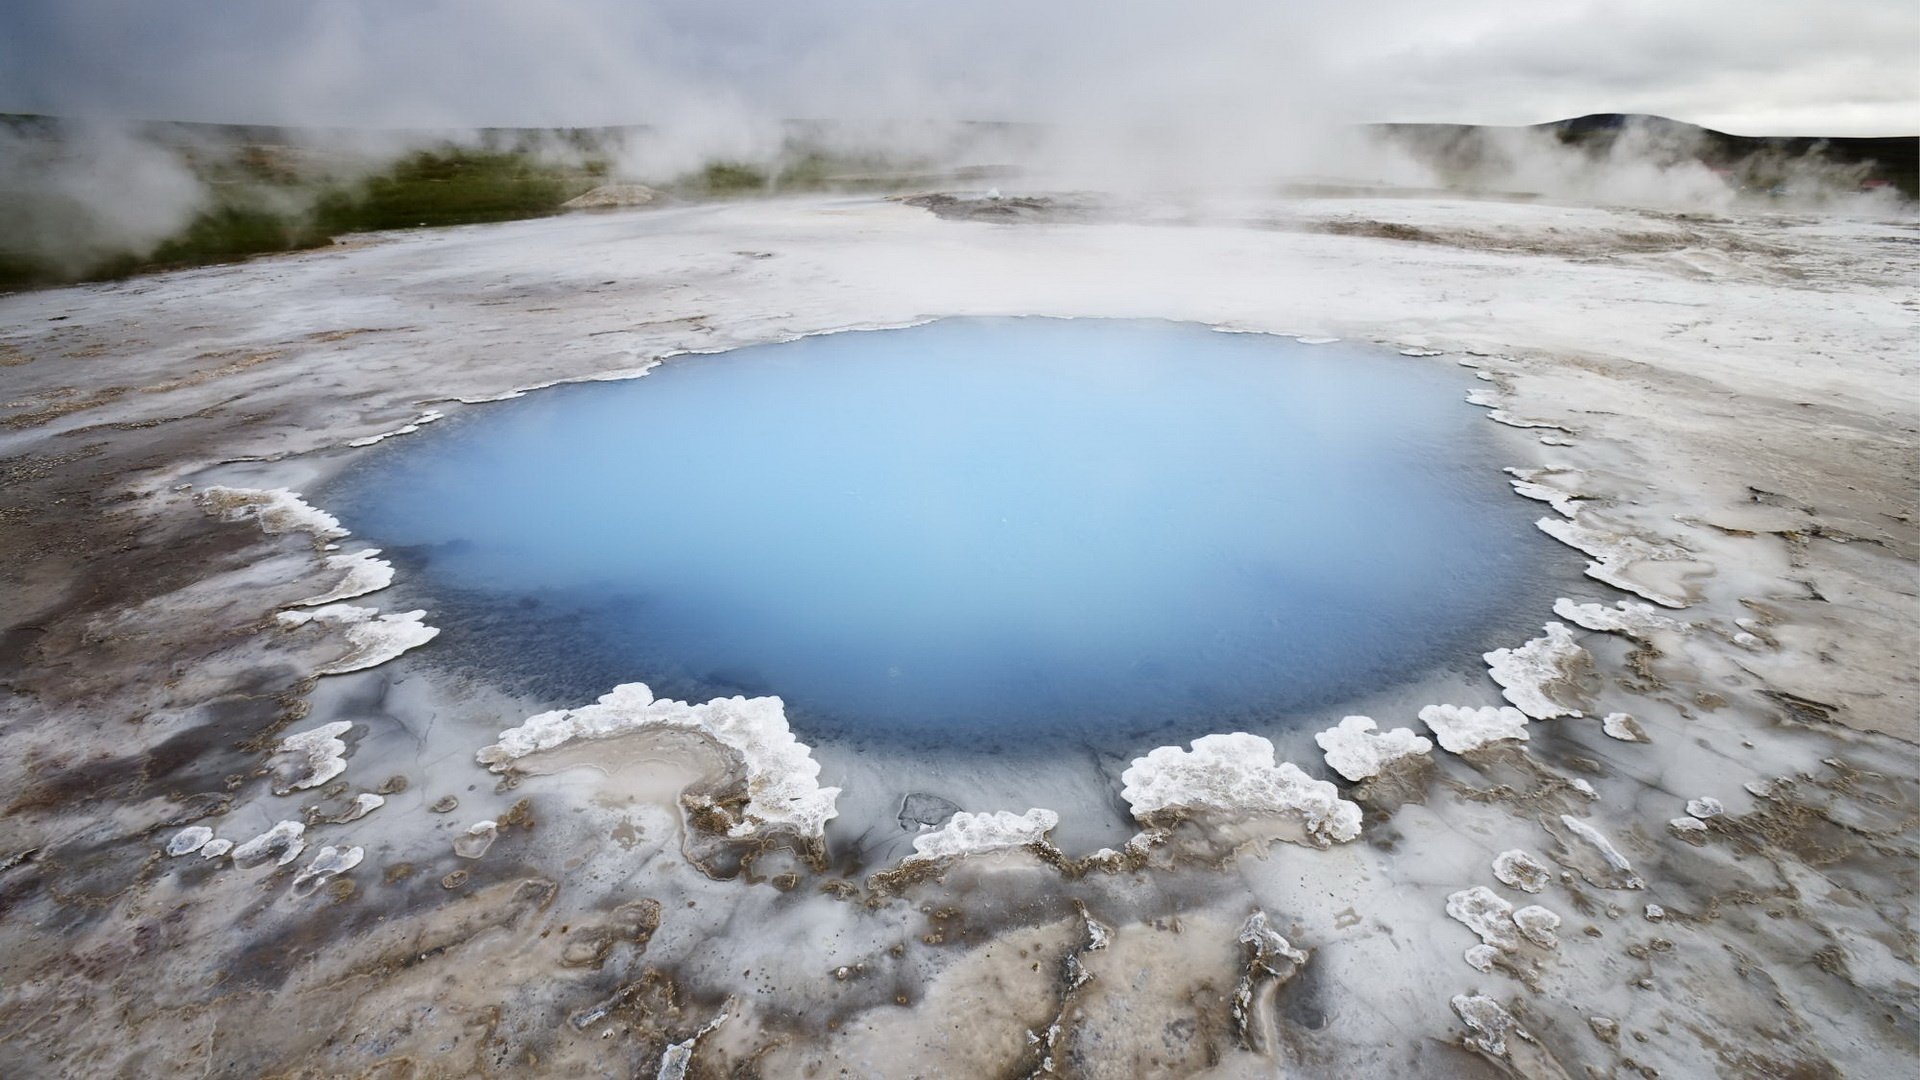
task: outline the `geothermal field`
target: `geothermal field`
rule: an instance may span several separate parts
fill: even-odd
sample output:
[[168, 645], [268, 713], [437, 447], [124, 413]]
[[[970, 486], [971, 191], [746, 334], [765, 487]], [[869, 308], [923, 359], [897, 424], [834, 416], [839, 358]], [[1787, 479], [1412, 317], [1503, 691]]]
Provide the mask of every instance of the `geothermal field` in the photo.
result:
[[[1598, 116], [1524, 130], [1389, 126], [1320, 143], [1312, 165], [1205, 178], [1152, 173], [1037, 129], [995, 128], [891, 157], [788, 128], [773, 153], [637, 173], [648, 133], [391, 135], [388, 144], [242, 129], [98, 129], [9, 120], [14, 232], [1, 245], [0, 524], [0, 1077], [1402, 1077], [1891, 1079], [1920, 1069], [1920, 348], [1920, 236], [1909, 139], [1754, 141], [1660, 119]], [[156, 153], [207, 192], [135, 230], [75, 178], [153, 181]]]
[[345, 249], [6, 297], [7, 740], [3, 1043], [16, 1074], [589, 1075], [1500, 1075], [1823, 1076], [1899, 1072], [1915, 1038], [1914, 371], [1913, 218], [1746, 212], [1683, 214], [1442, 197], [1257, 200], [1177, 224], [1117, 203], [1091, 221], [984, 224], [877, 198], [817, 197], [695, 205], [380, 236]]

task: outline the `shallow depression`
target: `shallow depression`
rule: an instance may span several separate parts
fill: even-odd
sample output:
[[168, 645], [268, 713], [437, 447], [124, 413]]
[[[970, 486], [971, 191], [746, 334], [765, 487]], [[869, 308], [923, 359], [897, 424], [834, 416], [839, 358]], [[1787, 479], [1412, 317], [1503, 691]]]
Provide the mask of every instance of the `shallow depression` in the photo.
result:
[[637, 381], [562, 386], [483, 408], [373, 451], [323, 496], [352, 529], [399, 560], [446, 632], [442, 650], [534, 695], [577, 704], [622, 681], [645, 681], [665, 697], [779, 694], [802, 737], [837, 734], [956, 747], [1194, 735], [1236, 727], [1260, 730], [1535, 634], [1561, 553], [1531, 525], [1536, 509], [1508, 490], [1491, 426], [1461, 399], [1471, 382], [1460, 369], [1363, 345], [1318, 345], [1152, 320], [948, 319], [908, 329], [843, 333], [672, 361]]

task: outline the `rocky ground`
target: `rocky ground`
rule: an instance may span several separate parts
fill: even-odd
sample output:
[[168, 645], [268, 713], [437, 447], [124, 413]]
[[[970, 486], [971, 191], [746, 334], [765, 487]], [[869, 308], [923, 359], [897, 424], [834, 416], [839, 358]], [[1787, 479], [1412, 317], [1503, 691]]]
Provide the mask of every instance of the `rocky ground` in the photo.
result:
[[[0, 299], [0, 1035], [7, 1075], [588, 1076], [1872, 1076], [1910, 1072], [1920, 1025], [1914, 913], [1916, 784], [1916, 332], [1920, 229], [1911, 218], [1673, 215], [1519, 202], [1365, 198], [1126, 206], [1024, 195], [1014, 213], [840, 198], [649, 209], [381, 236], [349, 248]], [[436, 659], [425, 612], [316, 507], [267, 492], [315, 490], [384, 435], [554, 381], [628, 377], [671, 354], [964, 313], [1165, 317], [1241, 330], [1382, 341], [1419, 362], [1469, 365], [1486, 383], [1472, 400], [1514, 431], [1516, 495], [1541, 500], [1542, 531], [1591, 558], [1589, 587], [1539, 615], [1542, 635], [1495, 655], [1453, 712], [1375, 709], [1373, 720], [1440, 744], [1347, 739], [1378, 773], [1352, 782], [1318, 759], [1263, 760], [1257, 741], [1112, 748], [1106, 759], [1000, 771], [1001, 812], [876, 833], [903, 763], [814, 760], [777, 716], [621, 712], [520, 753], [476, 756], [554, 702], [529, 701]], [[1140, 832], [1096, 849], [1071, 823], [1123, 805]], [[782, 811], [830, 789], [843, 788], [834, 820]]]

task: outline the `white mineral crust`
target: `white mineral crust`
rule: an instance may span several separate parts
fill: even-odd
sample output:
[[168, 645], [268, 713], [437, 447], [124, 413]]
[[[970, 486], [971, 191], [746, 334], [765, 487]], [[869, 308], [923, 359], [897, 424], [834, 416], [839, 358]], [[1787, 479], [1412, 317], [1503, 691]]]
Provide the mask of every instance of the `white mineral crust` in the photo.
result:
[[1059, 815], [1050, 809], [1033, 808], [1021, 815], [1006, 811], [986, 813], [957, 812], [941, 827], [919, 835], [913, 841], [914, 852], [903, 861], [910, 863], [1020, 848], [1045, 841], [1048, 832], [1059, 824]]
[[1562, 921], [1556, 913], [1540, 905], [1529, 905], [1513, 912], [1512, 919], [1515, 925], [1528, 940], [1544, 948], [1558, 948], [1559, 942], [1556, 932]]
[[1446, 913], [1479, 936], [1484, 944], [1503, 950], [1511, 950], [1518, 947], [1520, 939], [1512, 917], [1513, 909], [1512, 905], [1485, 886], [1475, 886], [1470, 889], [1453, 893], [1447, 898]]
[[322, 846], [312, 862], [297, 873], [292, 883], [295, 888], [299, 888], [311, 882], [316, 888], [332, 878], [357, 866], [364, 858], [364, 849], [357, 846], [343, 849], [333, 846]]
[[390, 562], [377, 558], [379, 549], [364, 549], [355, 551], [330, 555], [324, 560], [327, 568], [343, 575], [335, 586], [326, 592], [296, 602], [296, 606], [314, 607], [356, 598], [389, 587], [396, 573]]
[[1644, 887], [1644, 882], [1633, 870], [1631, 863], [1603, 833], [1585, 821], [1563, 813], [1559, 819], [1571, 831], [1595, 848], [1612, 868], [1628, 876], [1626, 887], [1636, 889]]
[[1542, 720], [1565, 716], [1581, 717], [1581, 712], [1557, 701], [1547, 692], [1547, 688], [1566, 679], [1591, 658], [1573, 639], [1572, 632], [1560, 622], [1547, 622], [1544, 635], [1516, 648], [1503, 648], [1483, 654], [1491, 676], [1503, 689], [1503, 695], [1516, 707], [1533, 719]]
[[321, 541], [339, 539], [349, 534], [335, 517], [308, 504], [296, 493], [285, 488], [258, 489], [212, 486], [199, 492], [198, 503], [210, 514], [224, 521], [254, 520], [263, 532], [271, 534], [305, 531]]
[[1452, 753], [1466, 753], [1506, 740], [1528, 741], [1528, 716], [1517, 708], [1490, 706], [1475, 708], [1443, 704], [1423, 707], [1418, 714], [1420, 720], [1432, 730], [1441, 747]]
[[170, 839], [165, 849], [167, 855], [175, 857], [181, 856], [201, 850], [213, 837], [213, 831], [205, 826], [194, 825], [183, 828]]
[[273, 858], [276, 865], [283, 866], [297, 859], [305, 847], [303, 823], [291, 820], [282, 820], [263, 833], [232, 849], [231, 854], [236, 863], [247, 864]]
[[822, 835], [826, 822], [834, 816], [839, 788], [818, 785], [819, 764], [791, 732], [779, 697], [729, 697], [698, 704], [656, 698], [644, 683], [627, 683], [616, 687], [591, 705], [537, 714], [516, 727], [502, 732], [497, 742], [479, 751], [478, 760], [500, 773], [517, 759], [579, 739], [602, 739], [645, 730], [682, 730], [703, 733], [737, 756], [746, 773], [748, 796], [745, 820], [730, 828], [733, 835], [746, 836], [763, 827], [783, 827], [810, 836]]
[[1651, 741], [1635, 718], [1629, 714], [1617, 712], [1609, 714], [1602, 719], [1602, 729], [1604, 734], [1615, 739], [1628, 742], [1643, 743]]
[[1632, 638], [1643, 639], [1658, 631], [1685, 632], [1689, 624], [1660, 613], [1653, 605], [1631, 601], [1619, 601], [1613, 608], [1597, 603], [1577, 603], [1569, 598], [1556, 599], [1553, 609], [1555, 614], [1589, 630], [1619, 633]]
[[1202, 736], [1192, 742], [1190, 750], [1174, 746], [1160, 747], [1135, 760], [1122, 775], [1122, 797], [1140, 822], [1161, 811], [1177, 810], [1242, 815], [1272, 815], [1296, 820], [1310, 842], [1318, 846], [1349, 841], [1359, 836], [1362, 814], [1358, 805], [1341, 798], [1332, 782], [1313, 779], [1290, 762], [1277, 762], [1271, 741], [1245, 732]]
[[1550, 869], [1523, 850], [1513, 849], [1499, 853], [1493, 860], [1492, 867], [1496, 879], [1507, 885], [1531, 894], [1538, 894], [1552, 881]]
[[427, 612], [421, 610], [380, 616], [377, 609], [340, 604], [332, 604], [310, 610], [280, 612], [276, 618], [283, 625], [293, 629], [317, 621], [340, 627], [350, 646], [348, 653], [318, 670], [321, 675], [342, 674], [374, 667], [387, 662], [437, 637], [440, 629], [422, 623]]
[[1433, 742], [1407, 728], [1399, 728], [1384, 732], [1378, 731], [1375, 721], [1365, 716], [1347, 716], [1335, 727], [1316, 734], [1315, 739], [1324, 752], [1328, 765], [1349, 781], [1357, 781], [1373, 777], [1390, 764], [1401, 759], [1430, 753]]
[[1670, 608], [1689, 607], [1689, 598], [1669, 594], [1634, 578], [1630, 572], [1637, 563], [1679, 558], [1684, 554], [1670, 546], [1593, 527], [1580, 520], [1545, 518], [1535, 522], [1538, 528], [1564, 543], [1591, 556], [1594, 560], [1585, 568], [1588, 576]]
[[345, 770], [346, 743], [339, 738], [353, 727], [352, 721], [336, 721], [283, 738], [272, 764], [284, 780], [275, 784], [275, 794], [286, 794], [290, 791], [317, 787], [331, 780]]

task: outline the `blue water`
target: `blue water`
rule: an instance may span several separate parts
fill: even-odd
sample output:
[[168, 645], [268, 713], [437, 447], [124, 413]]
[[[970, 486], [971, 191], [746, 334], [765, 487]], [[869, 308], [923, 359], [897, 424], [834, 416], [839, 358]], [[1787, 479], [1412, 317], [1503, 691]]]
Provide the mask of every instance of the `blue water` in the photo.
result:
[[558, 700], [585, 702], [621, 680], [693, 700], [733, 693], [782, 695], [803, 738], [847, 733], [957, 747], [1270, 724], [1513, 642], [1511, 608], [1553, 552], [1529, 522], [1538, 514], [1508, 490], [1484, 415], [1461, 401], [1470, 382], [1459, 369], [1347, 343], [1320, 346], [1157, 321], [948, 319], [911, 329], [846, 333], [669, 362], [639, 381], [560, 386], [478, 409], [380, 448], [324, 496], [359, 537], [388, 549], [445, 632], [441, 651]]

